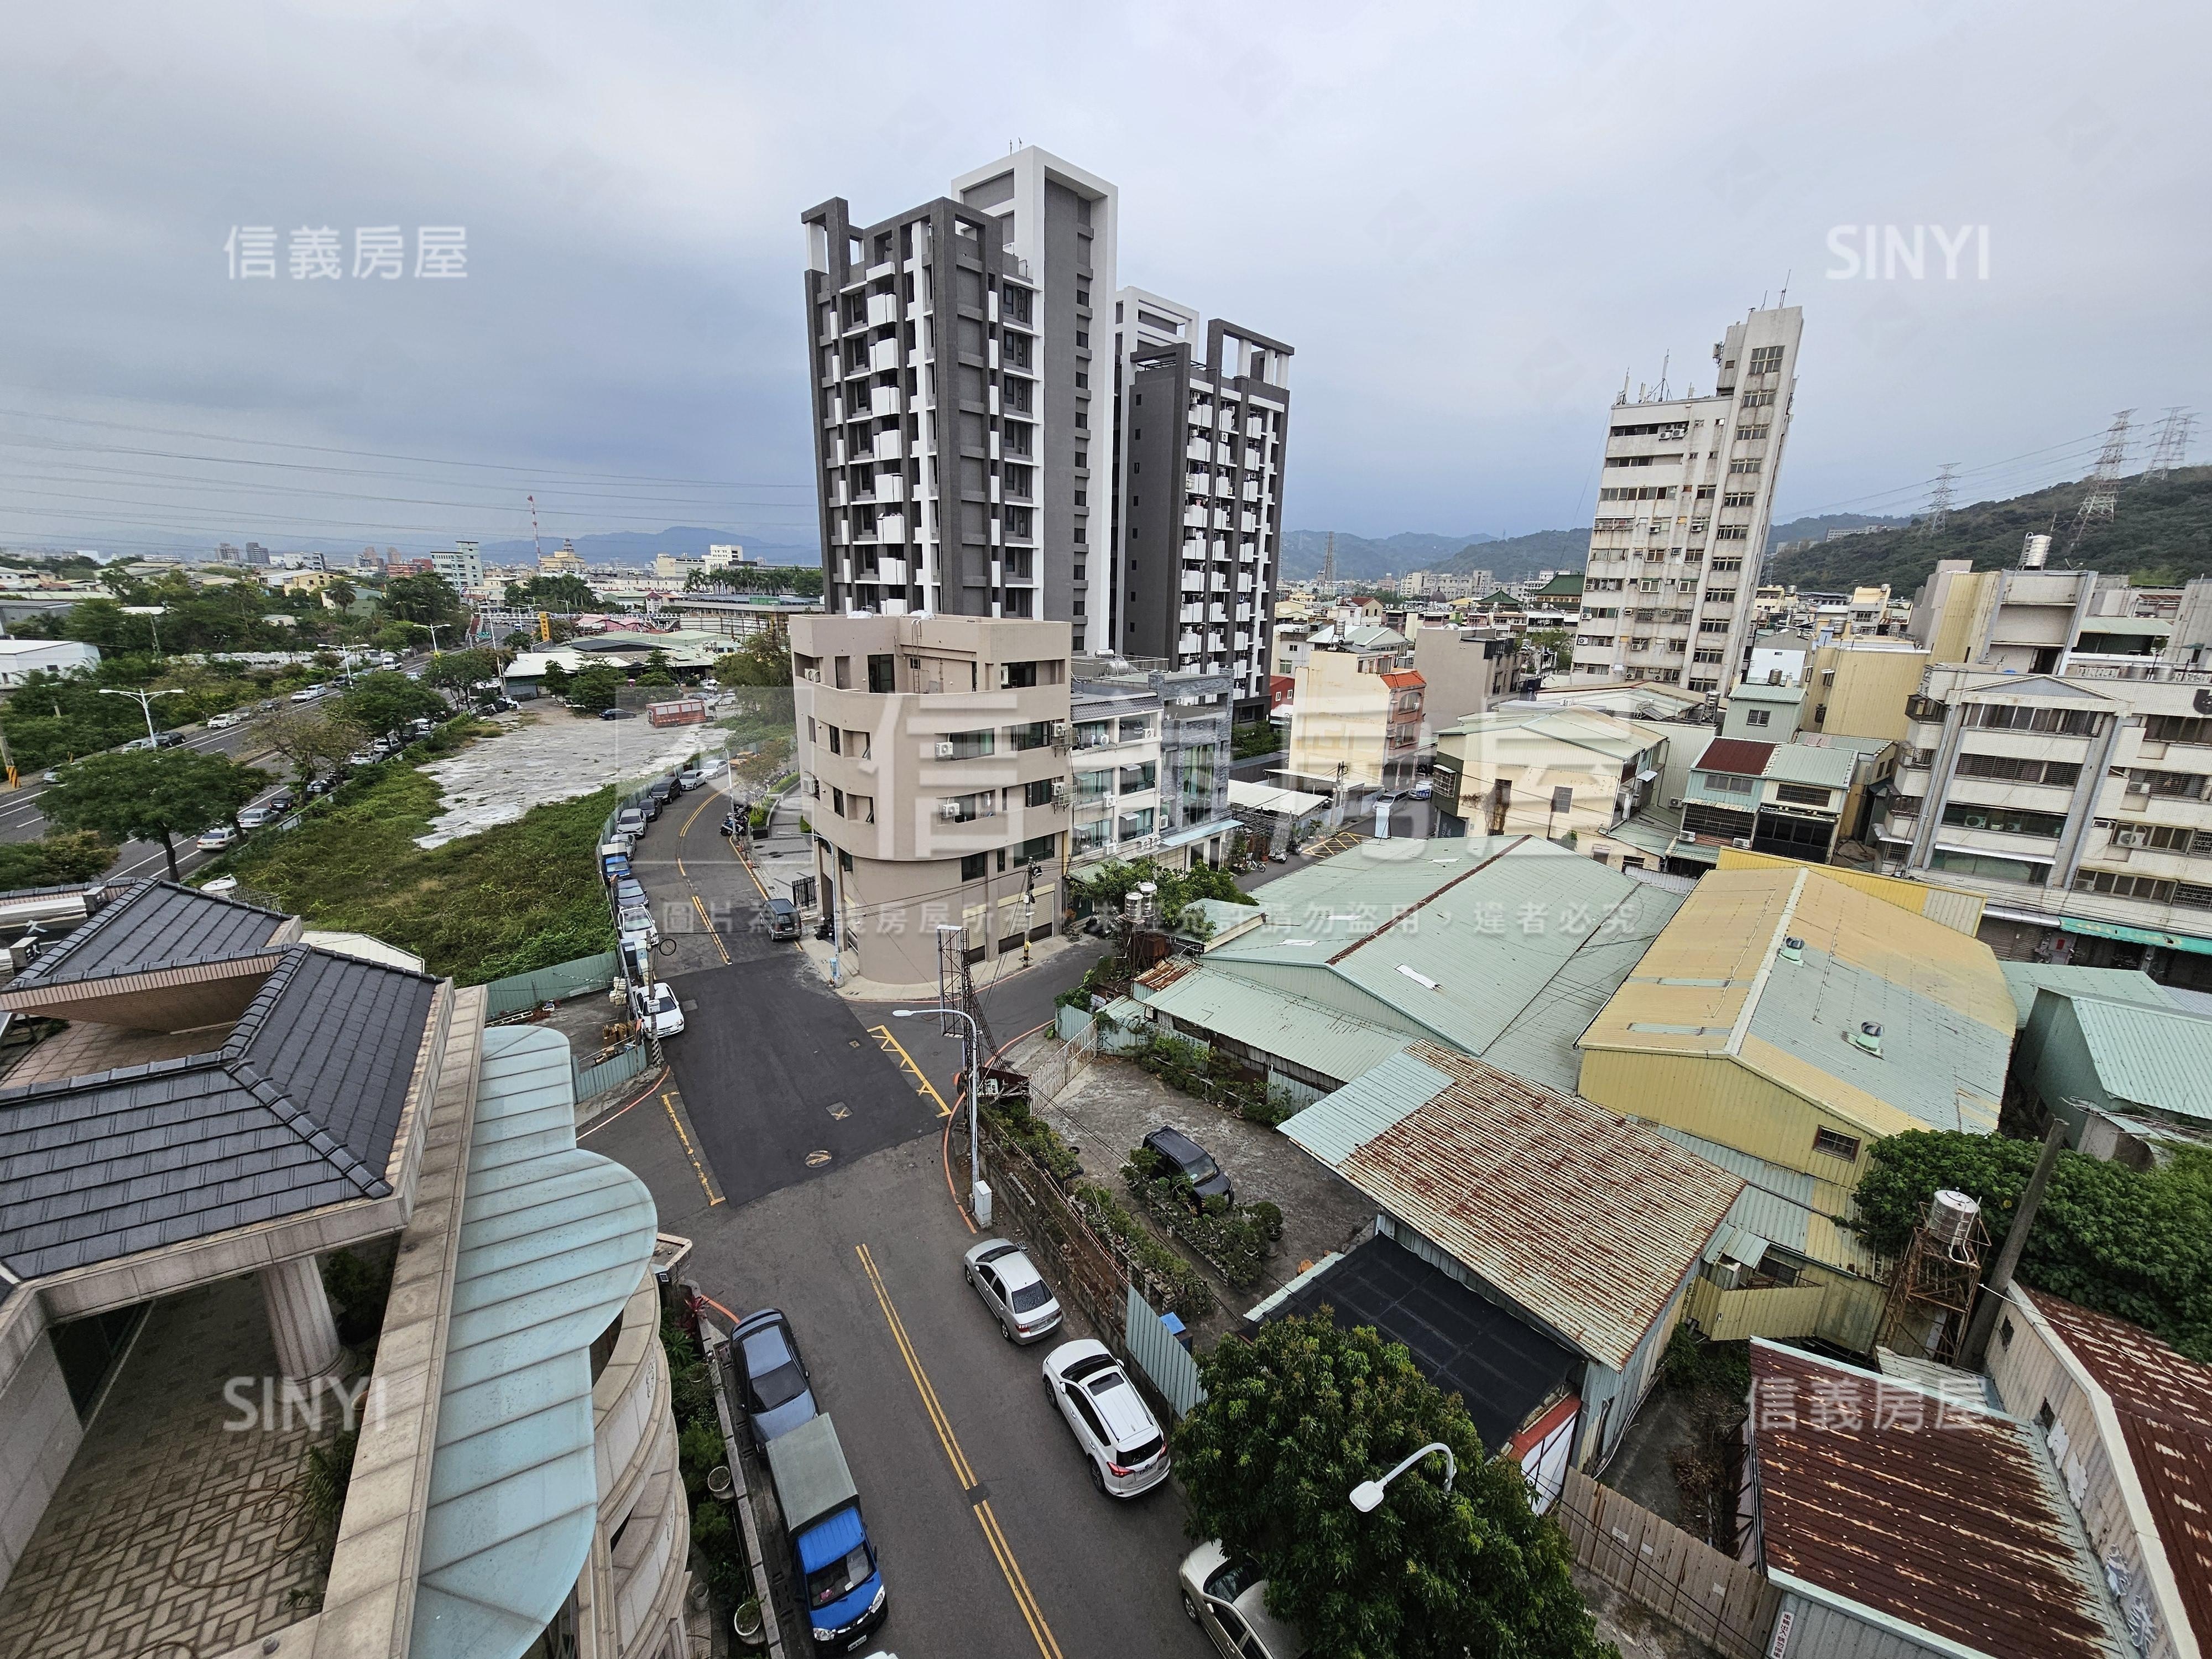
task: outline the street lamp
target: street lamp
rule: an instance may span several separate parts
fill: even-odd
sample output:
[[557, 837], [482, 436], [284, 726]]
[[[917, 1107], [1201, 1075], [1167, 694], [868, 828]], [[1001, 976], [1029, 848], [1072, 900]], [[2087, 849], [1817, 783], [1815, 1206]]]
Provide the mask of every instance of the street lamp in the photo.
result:
[[1443, 1443], [1431, 1443], [1411, 1455], [1378, 1480], [1364, 1481], [1354, 1488], [1349, 1495], [1352, 1506], [1363, 1514], [1371, 1513], [1382, 1504], [1388, 1485], [1423, 1458], [1433, 1453], [1442, 1452], [1445, 1459], [1446, 1473], [1443, 1484], [1443, 1493], [1449, 1496], [1455, 1474], [1455, 1461], [1449, 1447]]
[[146, 723], [149, 738], [155, 738], [157, 733], [150, 714], [150, 698], [164, 696], [181, 694], [181, 688], [169, 688], [149, 692], [114, 688], [99, 688], [100, 695], [112, 695], [133, 697], [140, 702]]
[[963, 1043], [969, 1110], [971, 1194], [970, 1204], [971, 1212], [975, 1206], [975, 1188], [981, 1184], [977, 1115], [977, 1103], [979, 1093], [980, 1030], [973, 1016], [960, 1009], [937, 1004], [928, 1008], [893, 1010], [894, 1018], [908, 1018], [933, 1015], [957, 1017], [966, 1022], [969, 1035]]

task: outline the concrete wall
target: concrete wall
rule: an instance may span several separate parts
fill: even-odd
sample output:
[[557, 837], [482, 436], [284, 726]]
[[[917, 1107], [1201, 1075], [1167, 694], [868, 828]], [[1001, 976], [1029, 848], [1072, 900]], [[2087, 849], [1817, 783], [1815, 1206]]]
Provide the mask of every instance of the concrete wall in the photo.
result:
[[11, 1295], [0, 1323], [0, 1376], [8, 1379], [0, 1388], [0, 1583], [3, 1585], [65, 1473], [82, 1439], [82, 1430], [34, 1293], [19, 1290]]

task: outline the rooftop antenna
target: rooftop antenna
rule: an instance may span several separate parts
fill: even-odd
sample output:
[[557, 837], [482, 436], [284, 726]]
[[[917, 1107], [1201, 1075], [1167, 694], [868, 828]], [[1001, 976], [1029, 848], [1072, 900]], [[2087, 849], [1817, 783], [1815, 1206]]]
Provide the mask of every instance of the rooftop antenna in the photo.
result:
[[1778, 308], [1786, 308], [1787, 295], [1790, 280], [1794, 272], [1794, 267], [1785, 272], [1785, 278], [1778, 301]]
[[1671, 350], [1662, 356], [1662, 374], [1657, 387], [1657, 399], [1662, 402], [1668, 401], [1668, 374], [1671, 362]]
[[1623, 385], [1620, 392], [1616, 399], [1615, 407], [1625, 406], [1628, 401], [1628, 388], [1632, 368], [1625, 368]]
[[2063, 556], [2069, 563], [2092, 522], [2110, 521], [2115, 515], [2118, 481], [2125, 459], [2133, 411], [2131, 408], [2117, 412], [2094, 468], [2084, 483], [2084, 493]]

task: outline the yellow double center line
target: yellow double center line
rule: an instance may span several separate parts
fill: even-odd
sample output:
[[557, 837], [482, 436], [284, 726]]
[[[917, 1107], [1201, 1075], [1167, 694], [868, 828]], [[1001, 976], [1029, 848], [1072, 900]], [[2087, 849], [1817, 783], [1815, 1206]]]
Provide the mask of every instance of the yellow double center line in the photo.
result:
[[[892, 1302], [866, 1245], [855, 1244], [857, 1255], [933, 1429], [965, 1495], [972, 1498], [979, 1485]], [[1042, 1658], [1064, 1659], [1049, 1627], [987, 1498], [972, 1500], [972, 1510]]]

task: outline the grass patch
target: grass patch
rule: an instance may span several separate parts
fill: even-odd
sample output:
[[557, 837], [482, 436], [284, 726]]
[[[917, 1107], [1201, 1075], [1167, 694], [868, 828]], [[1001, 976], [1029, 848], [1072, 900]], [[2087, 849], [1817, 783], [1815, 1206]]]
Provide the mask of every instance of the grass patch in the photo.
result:
[[427, 850], [415, 845], [441, 807], [443, 793], [433, 780], [409, 765], [385, 764], [344, 786], [287, 834], [255, 836], [228, 864], [243, 884], [270, 895], [317, 927], [366, 933], [423, 957], [429, 971], [469, 986], [611, 950], [615, 939], [595, 865], [599, 831], [616, 798], [611, 787], [576, 799], [535, 807], [521, 818]]

